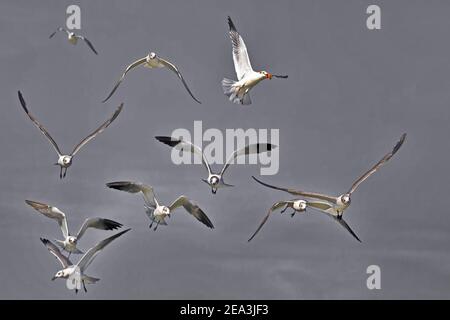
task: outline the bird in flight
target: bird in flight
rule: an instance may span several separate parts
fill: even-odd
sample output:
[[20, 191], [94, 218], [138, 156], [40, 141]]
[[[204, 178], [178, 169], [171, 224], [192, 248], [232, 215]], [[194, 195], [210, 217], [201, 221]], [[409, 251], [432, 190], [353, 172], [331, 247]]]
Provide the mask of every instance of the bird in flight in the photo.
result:
[[174, 64], [167, 60], [160, 57], [154, 52], [150, 52], [148, 55], [135, 61], [128, 66], [125, 70], [116, 84], [106, 98], [101, 102], [106, 102], [114, 93], [116, 91], [128, 72], [133, 69], [137, 67], [142, 65], [148, 68], [166, 68], [174, 72], [181, 81], [188, 92], [195, 101], [200, 104], [201, 103], [193, 94], [189, 88], [180, 71]]
[[167, 225], [166, 218], [171, 216], [174, 210], [180, 207], [182, 207], [199, 221], [210, 228], [215, 228], [208, 217], [199, 206], [194, 203], [185, 196], [183, 195], [177, 198], [171, 205], [167, 206], [159, 203], [156, 197], [152, 187], [141, 183], [128, 181], [118, 181], [116, 182], [111, 182], [106, 184], [107, 187], [114, 189], [131, 193], [142, 193], [145, 203], [146, 213], [152, 222], [149, 226], [150, 229], [156, 222], [154, 229], [156, 232], [158, 225]]
[[49, 141], [52, 145], [58, 155], [58, 161], [54, 165], [60, 166], [60, 179], [65, 178], [68, 168], [72, 165], [73, 157], [79, 152], [81, 148], [103, 131], [115, 120], [122, 110], [123, 106], [123, 103], [118, 107], [112, 116], [97, 129], [92, 133], [82, 140], [73, 150], [70, 154], [63, 154], [55, 141], [51, 136], [44, 126], [38, 122], [36, 118], [30, 113], [26, 105], [26, 103], [20, 91], [18, 91], [18, 96], [23, 109], [30, 119], [35, 125], [44, 135]]
[[[308, 207], [321, 211], [331, 217], [351, 233], [353, 237], [360, 241], [358, 237], [343, 219], [343, 213], [351, 205], [351, 197], [353, 193], [360, 185], [363, 182], [382, 167], [385, 163], [389, 161], [400, 148], [403, 144], [406, 138], [406, 134], [403, 134], [395, 145], [393, 149], [389, 152], [379, 161], [356, 180], [353, 183], [348, 191], [338, 196], [332, 196], [314, 192], [310, 192], [274, 186], [261, 181], [253, 176], [254, 180], [263, 185], [270, 188], [287, 192], [292, 195], [308, 198], [313, 200], [304, 202], [304, 210]], [[253, 238], [267, 220], [271, 212], [283, 206], [280, 202], [278, 207], [276, 204], [271, 208], [263, 221], [255, 233], [250, 239], [249, 242]], [[293, 209], [298, 211], [296, 208]]]
[[[85, 292], [87, 293], [86, 284], [93, 284], [100, 280], [100, 279], [89, 276], [85, 274], [86, 270], [100, 251], [102, 250], [110, 243], [114, 240], [130, 230], [132, 229], [127, 229], [101, 241], [87, 251], [76, 264], [73, 264], [69, 258], [63, 255], [60, 251], [57, 246], [47, 239], [41, 237], [41, 241], [46, 247], [50, 252], [59, 261], [63, 268], [57, 272], [52, 278], [52, 280], [59, 279], [67, 279], [75, 274], [78, 269], [80, 272], [80, 278]], [[75, 292], [78, 293], [78, 289], [75, 289]]]
[[254, 71], [251, 65], [246, 46], [241, 36], [238, 32], [233, 22], [228, 16], [229, 34], [232, 44], [232, 51], [234, 66], [238, 81], [236, 81], [226, 78], [222, 79], [222, 86], [224, 94], [229, 97], [229, 100], [234, 103], [244, 105], [249, 105], [252, 103], [250, 98], [249, 91], [262, 80], [276, 78], [288, 78], [288, 75], [275, 75], [265, 71]]
[[87, 218], [75, 236], [70, 234], [65, 213], [56, 207], [47, 204], [29, 200], [25, 200], [26, 203], [43, 215], [56, 221], [61, 229], [64, 239], [64, 240], [54, 240], [61, 248], [69, 253], [69, 258], [71, 253], [78, 254], [82, 254], [83, 252], [77, 248], [78, 242], [89, 228], [93, 228], [101, 230], [114, 230], [122, 227], [122, 224], [112, 220], [101, 218]]
[[188, 141], [187, 141], [166, 136], [157, 136], [156, 139], [161, 142], [180, 151], [193, 153], [202, 157], [202, 163], [205, 167], [207, 169], [208, 175], [207, 179], [201, 179], [210, 186], [213, 194], [215, 194], [219, 188], [230, 187], [234, 186], [224, 182], [223, 176], [225, 172], [238, 156], [257, 154], [270, 151], [278, 146], [268, 143], [259, 143], [247, 145], [240, 149], [234, 151], [229, 158], [219, 173], [213, 172], [207, 159], [201, 148]]
[[65, 32], [67, 36], [68, 42], [74, 45], [76, 45], [78, 41], [79, 40], [83, 40], [93, 52], [97, 55], [98, 55], [98, 53], [92, 44], [86, 37], [79, 35], [78, 35], [73, 32], [69, 31], [64, 28], [60, 27], [58, 27], [57, 30], [52, 33], [49, 37], [49, 38], [53, 38], [56, 33], [59, 32]]

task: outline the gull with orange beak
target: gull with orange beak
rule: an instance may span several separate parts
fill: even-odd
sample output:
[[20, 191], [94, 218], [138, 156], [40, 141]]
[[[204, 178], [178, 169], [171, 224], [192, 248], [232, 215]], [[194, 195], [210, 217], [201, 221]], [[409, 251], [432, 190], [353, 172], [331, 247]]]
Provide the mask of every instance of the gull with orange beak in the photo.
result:
[[272, 79], [272, 77], [281, 78], [288, 78], [288, 75], [274, 75], [266, 71], [254, 71], [251, 65], [246, 46], [242, 38], [236, 29], [230, 17], [228, 17], [229, 33], [232, 44], [233, 59], [238, 81], [225, 78], [222, 81], [223, 90], [225, 95], [228, 96], [230, 101], [237, 104], [245, 105], [249, 105], [252, 103], [250, 98], [249, 91], [260, 82], [265, 79]]

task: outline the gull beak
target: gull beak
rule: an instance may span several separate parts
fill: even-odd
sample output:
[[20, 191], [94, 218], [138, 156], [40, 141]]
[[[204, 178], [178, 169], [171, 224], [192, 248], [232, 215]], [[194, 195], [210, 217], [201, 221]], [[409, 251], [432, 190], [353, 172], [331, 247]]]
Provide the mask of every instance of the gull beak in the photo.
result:
[[60, 165], [58, 163], [54, 163], [53, 165]]
[[268, 73], [267, 72], [266, 77], [267, 79], [271, 80], [273, 76], [272, 74]]
[[58, 277], [54, 276], [50, 279], [53, 281]]

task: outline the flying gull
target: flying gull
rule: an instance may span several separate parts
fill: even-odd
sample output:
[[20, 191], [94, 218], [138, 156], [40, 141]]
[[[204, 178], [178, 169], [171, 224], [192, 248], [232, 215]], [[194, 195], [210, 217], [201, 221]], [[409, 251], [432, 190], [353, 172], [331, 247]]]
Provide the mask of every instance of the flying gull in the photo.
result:
[[98, 54], [91, 42], [85, 37], [80, 35], [78, 35], [73, 32], [69, 31], [64, 28], [60, 27], [58, 27], [57, 30], [50, 35], [49, 38], [53, 38], [54, 35], [58, 32], [65, 32], [67, 36], [68, 42], [74, 45], [76, 45], [78, 41], [79, 40], [83, 40], [96, 55]]
[[155, 194], [152, 187], [141, 183], [128, 181], [120, 181], [116, 182], [111, 182], [106, 184], [107, 187], [131, 193], [142, 193], [145, 201], [146, 213], [152, 222], [149, 227], [150, 229], [156, 222], [155, 231], [159, 225], [167, 225], [166, 217], [170, 218], [173, 211], [178, 208], [182, 207], [199, 221], [210, 228], [214, 228], [213, 224], [200, 207], [191, 201], [185, 196], [183, 195], [177, 198], [171, 205], [167, 206], [160, 204], [156, 198]]
[[254, 71], [251, 65], [246, 46], [243, 39], [242, 39], [230, 17], [228, 17], [229, 33], [232, 44], [232, 51], [235, 70], [238, 81], [225, 78], [222, 81], [222, 86], [224, 94], [229, 97], [229, 100], [234, 103], [244, 105], [248, 105], [252, 104], [249, 92], [253, 87], [263, 80], [268, 79], [272, 79], [272, 77], [281, 78], [288, 78], [288, 75], [274, 75], [265, 71]]

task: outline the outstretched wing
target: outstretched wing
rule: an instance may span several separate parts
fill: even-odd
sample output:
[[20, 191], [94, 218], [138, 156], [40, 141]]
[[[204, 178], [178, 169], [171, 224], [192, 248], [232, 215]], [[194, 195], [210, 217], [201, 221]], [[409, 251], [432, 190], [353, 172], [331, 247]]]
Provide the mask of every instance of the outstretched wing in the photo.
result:
[[394, 154], [398, 151], [403, 144], [406, 138], [406, 133], [404, 133], [391, 151], [388, 153], [377, 163], [370, 169], [354, 182], [352, 186], [347, 193], [351, 194], [357, 189], [360, 184], [373, 174], [388, 161], [392, 158]]
[[286, 206], [292, 202], [290, 201], [279, 201], [281, 202], [277, 202], [270, 208], [255, 232], [253, 234], [248, 240], [249, 243], [252, 239], [253, 239], [263, 226], [265, 224], [272, 212], [279, 209], [284, 206]]
[[76, 146], [75, 147], [71, 154], [71, 156], [73, 156], [86, 144], [91, 140], [95, 138], [95, 137], [106, 129], [118, 116], [122, 110], [123, 108], [123, 102], [116, 110], [112, 116], [97, 129], [92, 133], [84, 139]]
[[331, 218], [348, 231], [354, 238], [360, 242], [362, 241], [359, 238], [342, 217], [338, 217], [327, 211], [333, 207], [331, 204], [325, 202], [315, 201], [308, 201], [307, 204], [308, 207], [316, 209], [321, 212], [325, 214]]
[[74, 264], [65, 256], [60, 252], [59, 248], [50, 241], [49, 240], [44, 238], [40, 238], [41, 241], [46, 247], [50, 252], [50, 253], [54, 255], [64, 268], [66, 268]]
[[175, 73], [182, 82], [184, 86], [193, 99], [198, 103], [201, 104], [201, 103], [193, 94], [189, 88], [182, 75], [176, 66], [172, 63], [162, 58], [158, 57], [159, 61], [166, 67]]
[[297, 195], [303, 196], [309, 198], [314, 198], [327, 201], [331, 203], [337, 203], [337, 198], [335, 197], [322, 194], [318, 193], [301, 191], [296, 190], [292, 189], [277, 187], [263, 182], [257, 179], [256, 177], [252, 176], [253, 179], [259, 183], [267, 187], [278, 190], [287, 192], [293, 195]]
[[256, 143], [258, 144], [253, 144], [247, 145], [239, 150], [235, 150], [229, 158], [226, 163], [223, 167], [221, 171], [220, 175], [223, 175], [224, 173], [237, 157], [242, 155], [257, 154], [270, 151], [277, 147], [278, 146], [268, 143]]
[[214, 228], [213, 224], [207, 216], [202, 210], [199, 206], [190, 201], [186, 196], [182, 195], [172, 203], [169, 207], [169, 209], [171, 212], [177, 208], [181, 206], [183, 206], [187, 212], [188, 212], [192, 215], [198, 220], [210, 228]]
[[127, 229], [114, 235], [101, 241], [87, 251], [80, 260], [77, 264], [77, 266], [81, 269], [82, 273], [90, 264], [94, 259], [99, 252], [115, 239], [119, 237], [130, 230], [132, 229]]
[[156, 208], [159, 205], [152, 187], [141, 183], [129, 181], [119, 181], [115, 182], [111, 182], [106, 184], [107, 187], [118, 190], [123, 191], [130, 193], [137, 193], [142, 192], [146, 205], [152, 208]]
[[59, 156], [63, 155], [62, 154], [56, 142], [55, 141], [48, 132], [43, 125], [40, 124], [29, 111], [26, 105], [26, 103], [20, 91], [18, 91], [18, 96], [22, 107], [30, 119], [38, 128], [50, 142]]
[[84, 222], [82, 226], [78, 232], [76, 236], [78, 240], [82, 237], [88, 228], [93, 228], [103, 230], [113, 230], [118, 229], [122, 227], [122, 224], [119, 223], [109, 219], [99, 218], [89, 218], [84, 221]]
[[93, 52], [97, 55], [98, 55], [98, 53], [95, 49], [93, 45], [86, 37], [82, 36], [76, 36], [80, 39], [84, 40], [85, 42]]
[[103, 103], [107, 101], [115, 92], [121, 83], [128, 72], [132, 69], [146, 62], [146, 57], [139, 59], [134, 62], [127, 67], [114, 87], [107, 97], [102, 101]]
[[37, 211], [49, 218], [50, 218], [56, 221], [60, 227], [63, 234], [64, 238], [67, 238], [69, 235], [67, 220], [66, 216], [62, 211], [55, 207], [51, 206], [47, 204], [41, 203], [34, 201], [29, 200], [25, 200], [25, 202]]
[[253, 71], [249, 58], [246, 46], [241, 36], [237, 31], [235, 26], [230, 17], [228, 15], [229, 34], [232, 44], [232, 49], [234, 65], [238, 80], [242, 79], [246, 73]]
[[188, 151], [194, 154], [200, 155], [202, 157], [202, 161], [203, 165], [207, 168], [208, 174], [212, 174], [212, 172], [209, 164], [201, 148], [188, 141], [181, 140], [166, 136], [156, 136], [155, 138], [159, 141], [169, 146], [181, 151]]
[[69, 33], [70, 32], [65, 29], [61, 27], [58, 27], [57, 30], [52, 33], [49, 37], [50, 38], [51, 38], [58, 32], [64, 32], [68, 35]]

